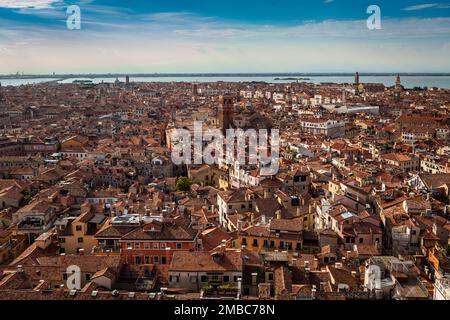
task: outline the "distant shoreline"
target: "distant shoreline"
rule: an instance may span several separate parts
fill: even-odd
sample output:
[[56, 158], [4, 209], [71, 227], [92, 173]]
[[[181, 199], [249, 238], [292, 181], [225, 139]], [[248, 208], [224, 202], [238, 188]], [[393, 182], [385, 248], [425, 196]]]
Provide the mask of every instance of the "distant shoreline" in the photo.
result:
[[274, 78], [274, 80], [279, 81], [279, 80], [286, 81], [309, 81], [312, 79], [308, 78], [300, 78], [292, 77], [282, 78], [276, 77], [278, 78]]
[[[150, 78], [173, 77], [224, 77], [270, 77], [285, 78], [308, 77], [345, 77], [354, 76], [354, 73], [103, 73], [93, 73], [89, 74], [46, 74], [0, 75], [0, 80], [31, 79], [60, 79], [83, 78], [91, 79], [100, 78], [123, 78], [127, 76], [131, 78]], [[450, 73], [360, 73], [360, 77], [378, 77], [395, 76], [398, 74], [401, 76], [434, 77], [449, 77]]]

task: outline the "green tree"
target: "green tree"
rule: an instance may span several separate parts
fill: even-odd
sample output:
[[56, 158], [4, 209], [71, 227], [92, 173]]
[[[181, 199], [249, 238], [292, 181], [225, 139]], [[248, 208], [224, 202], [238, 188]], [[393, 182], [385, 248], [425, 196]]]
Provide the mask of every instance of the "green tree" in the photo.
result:
[[25, 190], [21, 192], [22, 193], [24, 197], [20, 200], [20, 204], [19, 204], [21, 207], [27, 205], [30, 201], [36, 194], [36, 192], [32, 192]]
[[179, 191], [185, 192], [190, 191], [190, 190], [192, 183], [187, 177], [182, 177], [184, 176], [180, 177], [179, 177], [176, 184], [176, 190]]

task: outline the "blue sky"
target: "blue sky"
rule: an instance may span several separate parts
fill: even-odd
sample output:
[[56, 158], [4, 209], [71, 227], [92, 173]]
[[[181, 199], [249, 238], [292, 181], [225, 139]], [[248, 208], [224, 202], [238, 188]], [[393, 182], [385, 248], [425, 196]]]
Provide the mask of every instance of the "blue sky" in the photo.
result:
[[[261, 72], [352, 72], [358, 70], [362, 72], [450, 72], [450, 1], [416, 0], [380, 0], [376, 1], [356, 0], [130, 0], [97, 0], [65, 1], [53, 0], [0, 0], [0, 73], [25, 72]], [[367, 30], [367, 7], [374, 4], [381, 8], [382, 30]], [[81, 10], [81, 30], [66, 29], [67, 5], [78, 5]]]

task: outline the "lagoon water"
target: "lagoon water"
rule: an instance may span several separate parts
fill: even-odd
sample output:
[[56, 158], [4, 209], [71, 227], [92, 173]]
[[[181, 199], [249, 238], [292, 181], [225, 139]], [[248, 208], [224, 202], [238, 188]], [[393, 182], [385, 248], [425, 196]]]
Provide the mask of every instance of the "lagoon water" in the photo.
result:
[[[272, 75], [268, 76], [241, 76], [237, 77], [231, 76], [222, 76], [218, 77], [206, 76], [166, 76], [144, 77], [130, 77], [131, 82], [215, 82], [221, 81], [228, 82], [256, 82], [279, 83], [285, 83], [296, 82], [296, 80], [275, 80], [277, 77], [282, 79], [291, 78], [306, 78], [309, 80], [298, 80], [302, 82], [325, 83], [335, 83], [339, 84], [346, 83], [353, 83], [354, 79], [353, 76], [337, 76], [331, 75], [309, 76], [298, 76], [292, 77]], [[437, 87], [450, 89], [450, 76], [414, 75], [405, 75], [401, 77], [402, 83], [406, 88], [421, 87]], [[52, 81], [57, 81], [58, 79], [41, 78], [43, 79], [35, 78], [37, 79], [12, 79], [0, 80], [0, 82], [4, 87], [9, 85], [16, 86], [40, 83]], [[364, 83], [382, 83], [386, 86], [393, 86], [395, 82], [395, 76], [361, 76], [360, 81]], [[117, 78], [82, 78], [66, 79], [58, 82], [61, 83], [71, 83], [75, 80], [90, 80], [94, 83], [113, 83]], [[125, 78], [119, 78], [119, 80], [124, 82]]]
[[45, 78], [39, 79], [41, 78], [37, 78], [33, 79], [0, 79], [0, 82], [2, 86], [18, 86], [23, 85], [34, 84], [52, 81], [59, 80], [57, 79], [53, 79]]

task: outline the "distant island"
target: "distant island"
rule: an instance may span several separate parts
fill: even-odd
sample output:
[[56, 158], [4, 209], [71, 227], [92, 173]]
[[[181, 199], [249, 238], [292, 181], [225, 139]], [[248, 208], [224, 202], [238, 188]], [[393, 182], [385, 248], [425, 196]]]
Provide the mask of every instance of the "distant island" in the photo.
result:
[[276, 77], [278, 78], [274, 78], [274, 80], [291, 81], [308, 81], [312, 79], [308, 78], [296, 78], [292, 77], [282, 78]]

